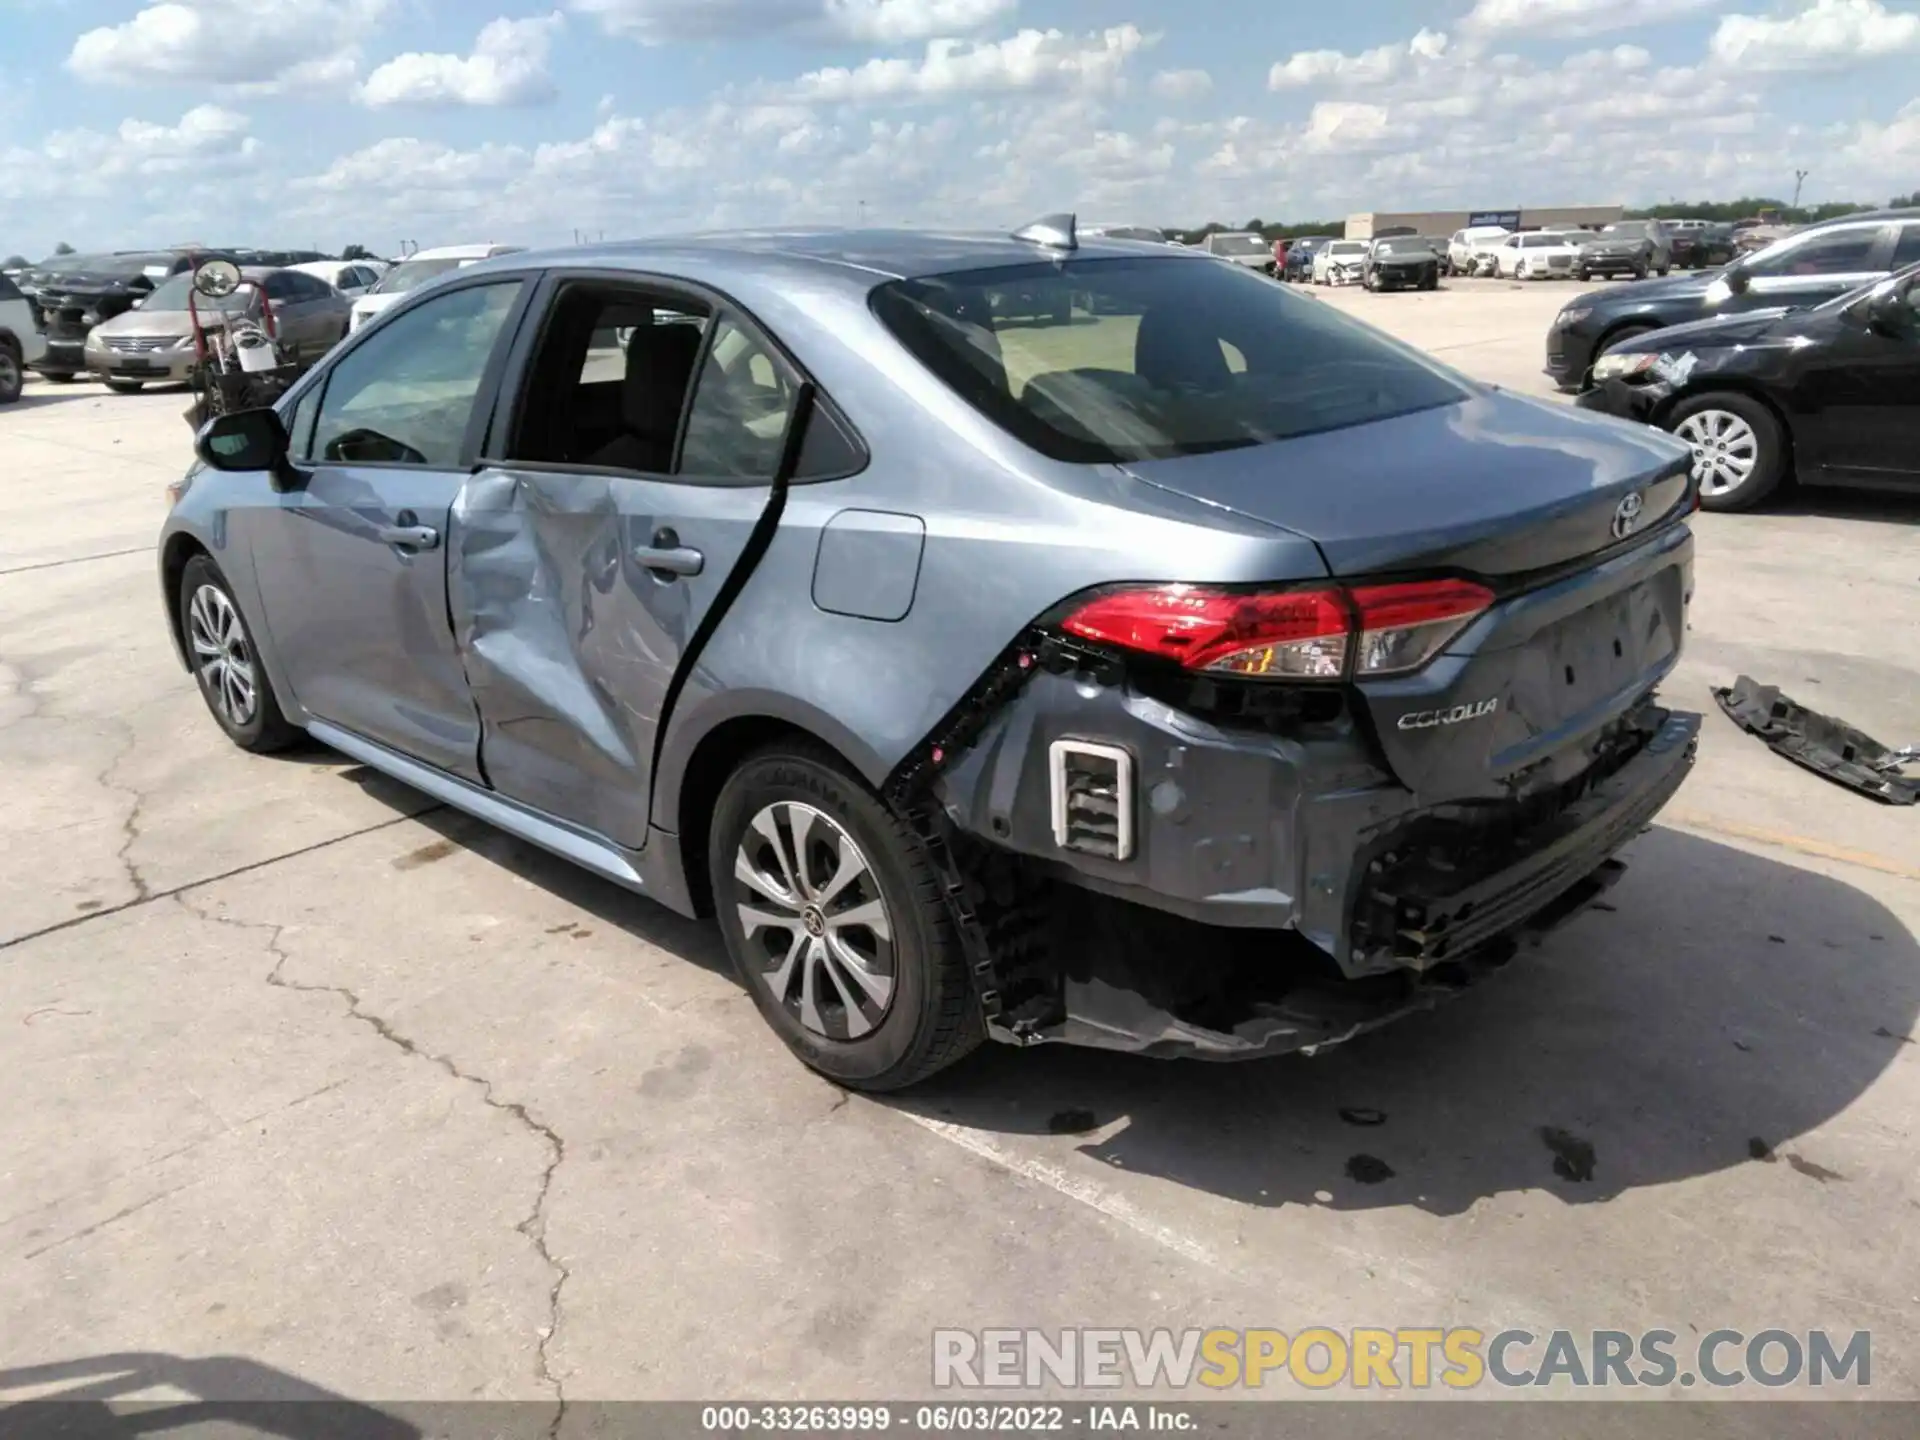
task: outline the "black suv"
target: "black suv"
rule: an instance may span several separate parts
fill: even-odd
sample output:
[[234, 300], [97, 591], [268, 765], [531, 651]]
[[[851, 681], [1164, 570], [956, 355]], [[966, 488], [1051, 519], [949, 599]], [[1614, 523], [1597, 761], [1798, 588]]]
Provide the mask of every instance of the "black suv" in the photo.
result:
[[1643, 280], [1652, 271], [1665, 278], [1674, 263], [1674, 237], [1663, 222], [1656, 220], [1625, 220], [1609, 224], [1582, 245], [1576, 265], [1576, 278], [1585, 281], [1595, 275], [1631, 274]]
[[1653, 283], [1597, 290], [1577, 297], [1556, 316], [1547, 336], [1546, 372], [1562, 389], [1582, 389], [1598, 356], [1636, 335], [1713, 316], [1769, 307], [1795, 309], [1820, 304], [1920, 259], [1920, 208], [1853, 214], [1799, 230], [1716, 271], [1696, 272]]
[[42, 263], [32, 274], [32, 297], [37, 319], [46, 333], [46, 354], [36, 367], [49, 381], [69, 381], [85, 369], [84, 342], [95, 324], [128, 311], [163, 281], [217, 254], [230, 259], [230, 252], [169, 249], [59, 256]]

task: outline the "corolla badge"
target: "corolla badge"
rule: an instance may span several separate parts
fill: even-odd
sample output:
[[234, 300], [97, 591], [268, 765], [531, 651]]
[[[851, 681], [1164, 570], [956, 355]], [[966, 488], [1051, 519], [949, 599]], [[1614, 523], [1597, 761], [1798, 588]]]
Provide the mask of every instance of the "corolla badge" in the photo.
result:
[[1447, 708], [1413, 712], [1401, 716], [1397, 722], [1397, 729], [1407, 731], [1455, 725], [1485, 717], [1494, 713], [1500, 702], [1496, 697]]
[[1616, 506], [1611, 525], [1611, 533], [1615, 539], [1625, 539], [1638, 527], [1644, 508], [1644, 498], [1638, 491], [1624, 497]]

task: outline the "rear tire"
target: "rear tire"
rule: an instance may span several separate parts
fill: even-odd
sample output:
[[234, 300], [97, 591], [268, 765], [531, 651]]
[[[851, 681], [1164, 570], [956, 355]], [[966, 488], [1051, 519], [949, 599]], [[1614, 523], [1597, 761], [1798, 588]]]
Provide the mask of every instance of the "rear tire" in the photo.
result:
[[10, 342], [0, 342], [0, 405], [12, 404], [20, 398], [24, 385], [24, 371], [19, 353]]
[[1693, 447], [1695, 476], [1703, 509], [1719, 512], [1748, 511], [1765, 501], [1784, 480], [1789, 460], [1789, 438], [1774, 413], [1758, 401], [1738, 392], [1711, 392], [1682, 400], [1667, 417], [1666, 428]]
[[117, 394], [135, 394], [140, 393], [145, 382], [109, 379], [104, 382], [108, 390]]
[[978, 1000], [940, 878], [911, 828], [835, 758], [810, 746], [778, 745], [749, 756], [727, 780], [716, 803], [707, 856], [717, 915], [736, 972], [764, 1018], [803, 1063], [838, 1084], [863, 1091], [888, 1092], [911, 1086], [964, 1057], [984, 1040]]
[[185, 566], [177, 599], [180, 629], [200, 692], [214, 720], [238, 747], [256, 753], [268, 753], [286, 748], [302, 739], [304, 732], [285, 719], [241, 608], [217, 566], [206, 555], [196, 555]]

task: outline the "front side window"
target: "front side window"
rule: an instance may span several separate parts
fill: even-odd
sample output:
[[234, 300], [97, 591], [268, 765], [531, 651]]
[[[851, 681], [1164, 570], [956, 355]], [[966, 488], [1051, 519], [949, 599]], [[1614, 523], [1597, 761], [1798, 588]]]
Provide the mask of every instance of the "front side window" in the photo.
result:
[[1896, 270], [1902, 269], [1911, 264], [1920, 263], [1920, 221], [1910, 221], [1903, 225], [1898, 236], [1890, 267]]
[[[1466, 399], [1470, 391], [1444, 368], [1325, 305], [1266, 282], [1243, 268], [1143, 257], [1009, 267], [890, 282], [873, 292], [873, 310], [904, 347], [983, 414], [1035, 449], [1056, 459], [1090, 463], [1126, 462], [1237, 448], [1389, 418]], [[1038, 297], [1021, 312], [1066, 319], [1008, 325], [996, 317], [1007, 294]]]
[[1855, 274], [1869, 271], [1871, 255], [1881, 232], [1878, 226], [1863, 226], [1813, 234], [1756, 259], [1751, 266], [1753, 275], [1792, 277]]
[[517, 280], [463, 288], [431, 299], [375, 330], [344, 356], [328, 375], [310, 452], [317, 461], [339, 463], [395, 463], [445, 468], [456, 467], [482, 378], [521, 287]]

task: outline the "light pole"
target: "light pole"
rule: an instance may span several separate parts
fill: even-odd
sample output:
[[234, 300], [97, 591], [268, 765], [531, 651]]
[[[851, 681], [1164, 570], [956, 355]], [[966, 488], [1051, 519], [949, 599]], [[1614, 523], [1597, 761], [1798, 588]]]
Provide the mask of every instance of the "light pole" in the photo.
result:
[[1791, 208], [1798, 210], [1803, 183], [1810, 172], [1803, 170], [1795, 170], [1796, 179]]

